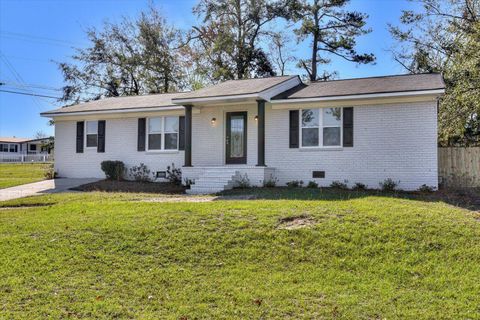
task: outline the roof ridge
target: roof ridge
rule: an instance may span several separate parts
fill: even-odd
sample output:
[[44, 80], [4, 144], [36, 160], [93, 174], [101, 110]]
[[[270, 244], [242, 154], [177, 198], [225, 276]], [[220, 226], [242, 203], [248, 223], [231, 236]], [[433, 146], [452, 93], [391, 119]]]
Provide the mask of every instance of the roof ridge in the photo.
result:
[[364, 77], [354, 78], [338, 79], [323, 81], [319, 80], [311, 81], [310, 84], [313, 83], [323, 83], [330, 82], [349, 81], [356, 80], [373, 79], [384, 78], [401, 77], [408, 76], [429, 75], [441, 75], [441, 73], [439, 72], [423, 72], [425, 73], [405, 74], [388, 75], [378, 76], [374, 76]]
[[253, 78], [235, 79], [231, 79], [218, 83], [223, 83], [235, 81], [239, 81], [254, 80], [260, 80], [264, 79], [279, 78], [286, 77], [290, 78], [298, 76], [299, 75], [283, 75], [279, 76], [273, 76], [267, 77]]

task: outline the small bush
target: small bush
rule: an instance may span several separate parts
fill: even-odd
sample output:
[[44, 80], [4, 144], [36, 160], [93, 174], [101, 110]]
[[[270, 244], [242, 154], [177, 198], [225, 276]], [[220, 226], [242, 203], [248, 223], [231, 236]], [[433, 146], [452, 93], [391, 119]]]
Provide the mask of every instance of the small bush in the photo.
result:
[[182, 175], [181, 170], [180, 168], [176, 168], [174, 164], [172, 162], [172, 165], [167, 167], [166, 176], [167, 180], [176, 185], [181, 185], [182, 181]]
[[360, 182], [356, 182], [353, 187], [353, 190], [360, 191], [366, 190], [366, 186], [365, 184]]
[[395, 191], [400, 182], [401, 181], [395, 181], [389, 177], [382, 182], [379, 183], [381, 190], [387, 192], [391, 192]]
[[54, 165], [53, 164], [49, 164], [44, 173], [44, 177], [47, 179], [55, 179], [57, 175], [57, 174], [54, 169]]
[[185, 178], [184, 181], [184, 186], [188, 189], [190, 189], [191, 185], [195, 184], [195, 181], [194, 180]]
[[240, 175], [236, 182], [236, 188], [245, 189], [250, 188], [251, 186], [251, 184], [247, 174], [245, 173], [244, 175]]
[[286, 183], [286, 186], [290, 188], [293, 188], [302, 187], [304, 183], [303, 180], [292, 180], [294, 181], [290, 181]]
[[318, 183], [314, 181], [309, 181], [307, 185], [307, 188], [318, 188]]
[[332, 188], [343, 190], [348, 190], [348, 180], [344, 180], [343, 182], [336, 180], [335, 181], [331, 181], [333, 182], [330, 184], [331, 189]]
[[264, 180], [263, 183], [263, 187], [268, 188], [272, 188], [276, 187], [277, 183], [278, 183], [278, 179], [277, 178], [272, 176], [270, 179]]
[[132, 176], [135, 181], [144, 182], [149, 182], [152, 180], [151, 177], [151, 172], [148, 168], [144, 163], [140, 163], [140, 165], [138, 166], [134, 166], [129, 169], [130, 175], [131, 176]]
[[419, 187], [418, 191], [424, 193], [431, 193], [435, 191], [434, 187], [426, 185], [427, 184], [423, 184], [423, 185]]
[[105, 173], [107, 179], [112, 180], [118, 180], [116, 181], [122, 180], [125, 172], [125, 166], [123, 162], [121, 161], [113, 161], [107, 160], [109, 161], [105, 161], [101, 162], [101, 168], [104, 173]]

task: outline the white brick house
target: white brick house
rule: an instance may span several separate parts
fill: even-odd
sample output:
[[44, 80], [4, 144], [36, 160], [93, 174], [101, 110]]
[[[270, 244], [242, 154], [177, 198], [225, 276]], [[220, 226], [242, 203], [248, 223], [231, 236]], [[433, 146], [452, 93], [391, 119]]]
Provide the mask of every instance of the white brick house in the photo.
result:
[[348, 180], [349, 185], [359, 182], [376, 189], [387, 177], [400, 182], [399, 188], [413, 190], [424, 184], [434, 187], [438, 186], [437, 159], [437, 101], [444, 91], [444, 84], [440, 74], [419, 74], [318, 82], [305, 85], [295, 76], [229, 81], [193, 92], [103, 99], [42, 113], [55, 120], [55, 168], [59, 175], [65, 177], [104, 177], [99, 164], [104, 160], [122, 160], [128, 167], [144, 163], [160, 176], [170, 164], [181, 167], [183, 178], [196, 181], [190, 192], [214, 192], [233, 186], [240, 175], [247, 176], [251, 184], [261, 186], [265, 180], [276, 179], [281, 186], [292, 180], [315, 181], [322, 186], [328, 186], [331, 182]]

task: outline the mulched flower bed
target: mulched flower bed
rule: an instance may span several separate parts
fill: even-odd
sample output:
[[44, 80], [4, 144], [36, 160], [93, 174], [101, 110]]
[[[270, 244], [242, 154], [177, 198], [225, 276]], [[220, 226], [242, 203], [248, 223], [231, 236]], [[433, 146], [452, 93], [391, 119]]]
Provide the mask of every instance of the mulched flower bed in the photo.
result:
[[148, 182], [126, 181], [104, 180], [99, 181], [82, 185], [71, 189], [71, 190], [87, 192], [95, 191], [114, 192], [124, 192], [147, 193], [175, 194], [181, 194], [185, 193], [185, 187], [176, 185], [166, 182]]

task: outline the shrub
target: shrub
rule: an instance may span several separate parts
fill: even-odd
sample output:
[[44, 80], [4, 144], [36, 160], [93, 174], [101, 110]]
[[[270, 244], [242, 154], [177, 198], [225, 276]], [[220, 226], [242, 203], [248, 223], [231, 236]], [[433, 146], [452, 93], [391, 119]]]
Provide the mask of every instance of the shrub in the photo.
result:
[[191, 185], [195, 184], [195, 181], [191, 179], [185, 178], [184, 181], [184, 186], [188, 189], [190, 189]]
[[435, 191], [434, 187], [426, 185], [427, 184], [423, 184], [423, 185], [419, 187], [418, 191], [424, 193], [430, 193]]
[[318, 183], [314, 181], [309, 181], [307, 185], [307, 188], [318, 188]]
[[181, 169], [179, 168], [175, 168], [175, 166], [172, 162], [172, 165], [167, 167], [166, 176], [167, 180], [176, 185], [180, 185], [182, 181], [182, 176]]
[[366, 186], [365, 184], [360, 182], [356, 182], [354, 185], [353, 190], [359, 191], [366, 190]]
[[252, 187], [251, 186], [251, 184], [247, 174], [245, 173], [244, 175], [240, 175], [236, 182], [236, 188], [244, 189]]
[[275, 177], [271, 176], [270, 179], [264, 180], [263, 183], [263, 187], [268, 188], [272, 188], [276, 187], [277, 183], [278, 183], [278, 179]]
[[130, 175], [131, 176], [132, 176], [135, 181], [145, 182], [149, 182], [152, 180], [150, 174], [151, 176], [151, 172], [148, 168], [144, 163], [140, 163], [140, 165], [138, 166], [134, 166], [129, 169]]
[[332, 188], [343, 190], [348, 190], [348, 180], [344, 180], [343, 182], [336, 180], [335, 181], [331, 181], [333, 182], [330, 184], [331, 189]]
[[388, 178], [381, 182], [379, 184], [382, 191], [391, 192], [395, 191], [400, 181], [394, 181], [393, 179], [389, 178]]
[[55, 179], [57, 175], [57, 174], [54, 169], [54, 165], [53, 164], [49, 164], [44, 173], [44, 177], [47, 179]]
[[292, 180], [294, 181], [290, 181], [286, 183], [287, 187], [291, 188], [295, 188], [303, 186], [303, 180]]
[[114, 161], [109, 160], [101, 162], [101, 168], [104, 173], [105, 173], [107, 179], [113, 180], [117, 180], [118, 181], [123, 179], [124, 174], [125, 170], [125, 166], [123, 162], [121, 161]]

